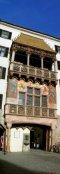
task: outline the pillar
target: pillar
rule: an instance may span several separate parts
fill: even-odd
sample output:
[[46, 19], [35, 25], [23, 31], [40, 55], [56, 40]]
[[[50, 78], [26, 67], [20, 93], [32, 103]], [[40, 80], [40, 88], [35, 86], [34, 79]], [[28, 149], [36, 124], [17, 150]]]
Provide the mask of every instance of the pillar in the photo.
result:
[[27, 56], [27, 66], [29, 66], [30, 62], [30, 53], [28, 53]]
[[27, 71], [29, 75], [29, 71], [30, 59], [30, 53], [27, 53]]
[[12, 51], [11, 62], [14, 62], [15, 54], [15, 50]]
[[10, 152], [10, 136], [11, 124], [9, 123], [7, 124], [6, 135], [6, 152]]
[[57, 72], [57, 61], [55, 59], [54, 66], [54, 71]]
[[52, 145], [56, 144], [55, 143], [55, 130], [56, 129], [52, 128]]
[[41, 67], [43, 70], [43, 58], [41, 58]]

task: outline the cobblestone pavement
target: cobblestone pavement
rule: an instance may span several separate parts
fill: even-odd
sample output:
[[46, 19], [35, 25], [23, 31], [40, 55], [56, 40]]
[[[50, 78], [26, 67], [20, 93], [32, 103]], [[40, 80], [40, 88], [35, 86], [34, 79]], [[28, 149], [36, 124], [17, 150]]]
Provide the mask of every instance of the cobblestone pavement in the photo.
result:
[[13, 174], [11, 173], [16, 174], [60, 174], [60, 154], [53, 153], [51, 152], [47, 152], [39, 150], [32, 150], [29, 152], [22, 152], [14, 153], [4, 154], [4, 152], [0, 152], [0, 174]]

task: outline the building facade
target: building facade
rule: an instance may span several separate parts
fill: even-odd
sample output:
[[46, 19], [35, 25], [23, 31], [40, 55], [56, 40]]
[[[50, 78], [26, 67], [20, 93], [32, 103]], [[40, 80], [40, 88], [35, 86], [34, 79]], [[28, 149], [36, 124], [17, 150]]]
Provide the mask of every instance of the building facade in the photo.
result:
[[60, 57], [59, 52], [60, 44], [60, 40], [51, 36], [48, 36], [44, 34], [33, 31], [20, 27], [10, 24], [6, 22], [0, 21], [0, 51], [0, 69], [1, 74], [0, 83], [1, 88], [0, 89], [0, 108], [1, 112], [0, 116], [3, 120], [3, 124], [5, 127], [5, 136], [4, 147], [6, 152], [12, 152], [29, 151], [31, 147], [32, 148], [37, 148], [45, 150], [49, 150], [51, 145], [52, 145], [56, 142], [60, 141], [60, 126], [59, 128], [60, 120], [60, 115], [59, 98], [60, 88], [59, 90], [60, 82], [60, 78], [59, 80], [60, 74], [59, 68], [60, 64], [59, 62]]

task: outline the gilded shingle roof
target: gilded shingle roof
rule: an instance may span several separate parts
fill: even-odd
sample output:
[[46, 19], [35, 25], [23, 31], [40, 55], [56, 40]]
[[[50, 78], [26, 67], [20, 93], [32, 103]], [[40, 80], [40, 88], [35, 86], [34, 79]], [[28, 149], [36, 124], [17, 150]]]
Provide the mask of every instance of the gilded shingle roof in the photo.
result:
[[28, 35], [21, 33], [21, 35], [16, 38], [15, 42], [21, 44], [22, 44], [26, 46], [30, 46], [35, 48], [40, 49], [51, 52], [53, 52], [55, 51], [51, 49], [48, 45], [49, 44], [47, 44], [42, 40], [44, 39], [41, 39]]

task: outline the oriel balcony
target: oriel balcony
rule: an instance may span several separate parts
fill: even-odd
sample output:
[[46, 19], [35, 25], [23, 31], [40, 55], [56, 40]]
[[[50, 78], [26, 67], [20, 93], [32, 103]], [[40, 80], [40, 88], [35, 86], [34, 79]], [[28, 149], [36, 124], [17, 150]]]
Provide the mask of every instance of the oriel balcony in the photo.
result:
[[56, 109], [49, 108], [37, 107], [28, 106], [18, 105], [10, 104], [6, 104], [5, 107], [5, 115], [21, 116], [24, 116], [31, 117], [29, 116], [34, 117], [45, 117], [52, 118], [56, 118]]
[[10, 73], [14, 73], [22, 75], [31, 76], [33, 77], [42, 79], [42, 78], [53, 81], [56, 81], [56, 72], [48, 70], [49, 69], [43, 68], [44, 69], [33, 67], [35, 66], [28, 66], [20, 63], [14, 62], [15, 63], [11, 63], [10, 66]]

